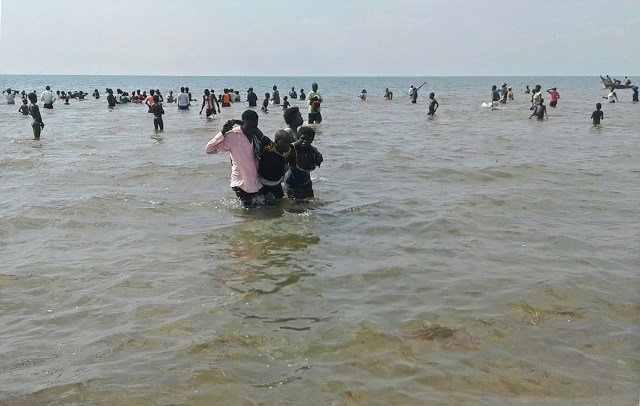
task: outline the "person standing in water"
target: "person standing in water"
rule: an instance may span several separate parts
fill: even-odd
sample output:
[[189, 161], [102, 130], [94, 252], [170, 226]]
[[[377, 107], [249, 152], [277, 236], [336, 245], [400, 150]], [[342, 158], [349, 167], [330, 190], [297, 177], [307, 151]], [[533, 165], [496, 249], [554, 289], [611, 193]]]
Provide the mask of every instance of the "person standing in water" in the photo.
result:
[[555, 107], [557, 106], [557, 102], [560, 97], [559, 92], [558, 94], [557, 89], [558, 88], [554, 87], [550, 89], [547, 89], [547, 93], [551, 94], [550, 95], [550, 102], [549, 106], [551, 107]]
[[314, 82], [312, 85], [312, 91], [306, 95], [306, 99], [308, 106], [308, 123], [311, 124], [318, 123], [318, 124], [322, 122], [321, 108], [321, 104], [323, 101], [322, 95], [318, 91], [318, 84]]
[[639, 101], [638, 96], [638, 86], [633, 86], [632, 89], [633, 94], [632, 95], [632, 100], [633, 102], [637, 102]]
[[267, 136], [263, 136], [260, 140], [260, 159], [258, 165], [258, 177], [262, 185], [261, 194], [271, 199], [280, 199], [284, 197], [282, 183], [287, 167], [287, 163], [292, 150], [291, 145], [294, 140], [290, 133], [284, 130], [278, 130], [275, 135], [273, 143]]
[[38, 99], [36, 93], [29, 93], [28, 98], [31, 103], [28, 112], [32, 116], [33, 120], [32, 124], [32, 128], [34, 135], [34, 140], [40, 140], [41, 131], [44, 129], [45, 125], [42, 120], [39, 108], [37, 104]]
[[215, 105], [219, 106], [218, 107], [218, 113], [220, 113], [220, 107], [217, 100], [214, 95], [212, 95], [209, 89], [205, 89], [204, 92], [202, 106], [199, 114], [201, 114], [206, 105], [206, 117], [209, 118], [216, 115], [216, 110]]
[[154, 128], [156, 132], [163, 132], [164, 125], [162, 116], [164, 115], [164, 110], [161, 102], [159, 97], [156, 93], [153, 97], [154, 102], [151, 106], [150, 109], [154, 116]]
[[313, 198], [314, 194], [311, 177], [311, 172], [321, 165], [323, 158], [322, 154], [312, 145], [315, 135], [315, 130], [311, 127], [307, 126], [303, 126], [298, 129], [298, 140], [293, 143], [291, 152], [288, 157], [289, 168], [285, 176], [284, 181], [286, 193], [288, 198], [297, 200], [302, 199]]
[[28, 100], [26, 99], [22, 99], [22, 103], [23, 103], [18, 110], [22, 115], [29, 115], [29, 111]]
[[279, 92], [276, 85], [273, 86], [272, 101], [274, 105], [279, 105], [280, 103], [280, 97]]
[[261, 111], [265, 113], [268, 113], [268, 107], [269, 103], [270, 95], [269, 93], [265, 93], [265, 97], [263, 100], [261, 108]]
[[439, 104], [435, 98], [435, 93], [431, 92], [429, 96], [429, 112], [426, 114], [429, 116], [434, 116], [436, 111], [439, 106]]
[[592, 121], [593, 125], [599, 125], [600, 121], [604, 119], [604, 115], [600, 108], [602, 107], [601, 103], [597, 103], [596, 106], [596, 110], [594, 110], [591, 116]]
[[181, 87], [181, 91], [177, 97], [177, 108], [180, 110], [188, 110], [190, 105], [190, 98], [188, 93], [186, 92], [184, 87]]
[[48, 109], [52, 109], [53, 108], [53, 104], [56, 99], [56, 97], [55, 93], [51, 91], [50, 86], [46, 86], [46, 90], [41, 94], [41, 101], [43, 101], [43, 107]]
[[299, 127], [303, 125], [304, 121], [301, 113], [298, 107], [289, 107], [284, 111], [283, 116], [284, 120], [287, 125], [284, 130], [289, 132], [294, 140], [298, 139], [297, 135], [297, 131]]
[[253, 87], [250, 87], [247, 92], [247, 98], [248, 106], [251, 107], [257, 107], [257, 103], [258, 97], [256, 93], [254, 92]]
[[416, 88], [412, 85], [410, 87], [409, 91], [408, 91], [410, 99], [411, 99], [411, 103], [415, 104], [417, 103], [418, 93], [419, 89], [425, 85], [427, 83], [425, 82]]
[[604, 95], [603, 98], [608, 100], [609, 103], [614, 103], [618, 102], [617, 94], [616, 93], [613, 87], [609, 88], [611, 89], [610, 93], [605, 97]]
[[3, 95], [4, 93], [6, 98], [6, 102], [8, 105], [12, 105], [15, 104], [15, 97], [18, 93], [18, 91], [15, 91], [10, 88], [9, 88], [5, 91], [3, 91]]
[[246, 110], [242, 115], [242, 120], [229, 120], [218, 134], [206, 144], [205, 150], [206, 154], [215, 154], [223, 152], [230, 152], [232, 165], [230, 186], [245, 207], [252, 207], [255, 203], [255, 198], [259, 196], [262, 185], [259, 180], [257, 170], [260, 157], [260, 141], [263, 135], [258, 126], [258, 114], [252, 110]]
[[544, 104], [544, 99], [540, 98], [539, 98], [537, 102], [537, 104], [533, 112], [529, 118], [530, 119], [535, 116], [537, 119], [541, 121], [548, 117], [546, 109], [546, 107]]
[[111, 109], [115, 108], [117, 101], [113, 93], [113, 90], [109, 88], [108, 90], [107, 88], [107, 94], [108, 94], [106, 99], [108, 103], [108, 108]]
[[492, 105], [493, 107], [497, 107], [498, 104], [500, 100], [500, 95], [497, 89], [497, 87], [496, 85], [492, 85], [491, 93]]

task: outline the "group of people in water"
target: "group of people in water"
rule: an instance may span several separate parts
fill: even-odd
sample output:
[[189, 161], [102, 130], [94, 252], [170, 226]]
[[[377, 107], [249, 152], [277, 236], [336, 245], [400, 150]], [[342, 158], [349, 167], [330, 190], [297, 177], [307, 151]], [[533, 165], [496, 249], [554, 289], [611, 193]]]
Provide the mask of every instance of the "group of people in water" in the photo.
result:
[[[314, 127], [304, 125], [304, 120], [298, 107], [291, 107], [286, 95], [282, 102], [283, 116], [286, 127], [275, 132], [273, 141], [258, 128], [259, 115], [254, 109], [246, 109], [239, 120], [229, 120], [223, 126], [220, 132], [207, 143], [204, 151], [208, 154], [230, 152], [232, 165], [230, 186], [245, 207], [249, 207], [282, 199], [285, 195], [294, 200], [313, 198], [314, 194], [311, 172], [322, 164], [323, 156], [312, 144], [315, 137]], [[308, 124], [318, 124], [322, 122], [321, 105], [323, 98], [319, 92], [317, 83], [313, 83], [311, 91], [305, 95], [302, 89], [300, 98], [307, 102]], [[266, 93], [261, 109], [265, 114], [269, 105], [277, 106], [281, 105], [277, 86], [273, 85], [273, 94]], [[246, 97], [250, 107], [256, 107], [257, 97], [251, 87]], [[206, 90], [201, 111], [207, 105], [208, 109], [216, 109], [211, 104], [212, 94]], [[289, 97], [295, 98], [297, 94], [292, 87]]]
[[[531, 95], [530, 102], [531, 102], [530, 109], [532, 112], [528, 119], [535, 118], [538, 120], [543, 120], [548, 119], [547, 107], [544, 103], [543, 93], [541, 85], [536, 85], [532, 90], [528, 84], [523, 93]], [[513, 89], [504, 83], [499, 91], [497, 86], [493, 85], [491, 91], [491, 96], [492, 102], [487, 106], [496, 108], [501, 104], [506, 104], [507, 100], [514, 100]], [[549, 106], [553, 108], [557, 107], [560, 95], [556, 87], [545, 90], [550, 99]], [[601, 103], [596, 103], [596, 110], [592, 113], [591, 118], [594, 125], [598, 125], [604, 117]], [[608, 95], [602, 97], [610, 103], [614, 103], [619, 102], [614, 87], [611, 87]], [[638, 102], [638, 86], [632, 86], [632, 102]], [[625, 84], [630, 86], [631, 82], [627, 76]]]
[[[293, 86], [288, 95], [281, 100], [277, 85], [272, 86], [272, 92], [266, 93], [260, 108], [263, 113], [268, 113], [270, 107], [282, 107], [286, 127], [275, 132], [273, 141], [258, 128], [258, 113], [252, 108], [257, 108], [258, 97], [251, 86], [247, 91], [246, 98], [249, 107], [239, 120], [229, 120], [223, 125], [222, 129], [205, 147], [206, 154], [230, 153], [232, 166], [230, 186], [243, 204], [248, 207], [286, 197], [293, 199], [306, 199], [314, 196], [310, 173], [323, 163], [323, 156], [313, 145], [316, 130], [308, 125], [322, 123], [321, 105], [324, 97], [318, 92], [318, 83], [313, 83], [308, 94], [301, 88], [299, 94]], [[157, 89], [152, 89], [148, 92], [138, 90], [128, 93], [121, 90], [106, 89], [107, 107], [111, 109], [128, 103], [145, 104], [148, 108], [147, 112], [154, 115], [154, 127], [156, 131], [163, 131], [164, 103], [175, 104], [178, 110], [189, 110], [195, 100], [188, 87], [182, 87], [176, 96], [170, 90], [166, 97]], [[29, 93], [8, 89], [3, 92], [9, 104], [15, 104], [15, 98], [22, 98], [22, 104], [18, 111], [24, 115], [31, 115], [34, 138], [38, 140], [45, 125], [37, 102], [42, 100], [44, 109], [52, 109], [56, 100], [64, 100], [67, 105], [71, 97], [82, 101], [89, 94], [82, 91], [70, 92], [54, 92], [47, 86], [39, 98], [35, 91]], [[221, 113], [221, 109], [241, 101], [239, 91], [227, 87], [217, 97], [213, 89], [204, 89], [199, 114], [205, 111], [206, 118], [212, 118]], [[531, 94], [530, 117], [540, 120], [548, 119], [547, 108], [544, 103], [542, 87], [538, 84], [531, 90], [527, 84], [524, 94]], [[513, 89], [504, 82], [500, 89], [494, 84], [491, 90], [491, 108], [514, 100]], [[300, 108], [290, 106], [289, 98], [303, 100], [307, 103], [307, 123], [305, 127]], [[546, 90], [550, 98], [549, 107], [556, 108], [561, 95], [555, 86]], [[604, 117], [601, 103], [597, 103], [596, 109], [591, 116], [593, 124], [599, 124]], [[428, 116], [434, 116], [439, 106], [434, 93], [430, 92]], [[411, 86], [407, 92], [412, 104], [417, 102], [418, 92], [426, 82], [417, 87]], [[609, 95], [603, 97], [611, 103], [618, 102], [613, 86]], [[393, 100], [393, 93], [386, 88], [383, 96], [385, 100]], [[633, 101], [638, 102], [638, 87], [633, 86]], [[363, 101], [367, 99], [367, 90], [363, 88], [359, 98]], [[96, 88], [91, 97], [100, 100], [100, 92]]]
[[232, 166], [230, 186], [245, 207], [251, 207], [264, 203], [269, 203], [287, 196], [295, 200], [313, 198], [314, 196], [311, 172], [322, 164], [323, 156], [312, 144], [315, 137], [315, 129], [310, 126], [303, 126], [304, 121], [298, 107], [288, 107], [283, 114], [287, 127], [275, 132], [274, 142], [258, 128], [259, 117], [257, 111], [249, 109], [244, 111], [240, 120], [230, 120], [225, 123], [220, 131], [206, 145], [205, 150], [207, 154], [230, 152]]
[[[294, 200], [314, 198], [311, 172], [322, 164], [323, 156], [313, 145], [315, 130], [310, 126], [305, 126], [299, 107], [291, 107], [286, 95], [281, 103], [277, 86], [273, 85], [273, 95], [266, 93], [264, 106], [281, 106], [286, 127], [275, 132], [274, 142], [258, 128], [258, 113], [252, 109], [245, 110], [240, 120], [229, 120], [223, 125], [222, 130], [204, 147], [207, 154], [230, 152], [232, 165], [230, 186], [245, 207], [273, 202], [286, 196]], [[120, 90], [106, 89], [108, 109], [114, 109], [118, 104], [143, 103], [148, 107], [147, 112], [154, 115], [154, 127], [156, 132], [163, 131], [164, 102], [176, 104], [179, 110], [189, 110], [192, 102], [197, 102], [191, 95], [188, 87], [183, 87], [176, 97], [171, 90], [165, 99], [159, 89], [151, 89], [149, 93], [136, 91], [129, 94]], [[40, 99], [44, 108], [52, 109], [55, 101], [62, 97], [60, 93], [54, 93], [48, 85], [39, 98], [35, 91], [30, 93], [22, 92], [23, 103], [19, 110], [21, 114], [33, 116], [32, 126], [35, 140], [39, 140], [41, 132], [45, 126], [38, 105]], [[217, 99], [213, 90], [204, 89], [200, 114], [206, 109], [206, 117], [212, 117], [223, 108], [240, 101], [238, 92], [227, 88]], [[318, 124], [322, 122], [321, 107], [323, 98], [318, 89], [318, 84], [313, 82], [311, 91], [305, 94], [302, 88], [299, 94], [292, 87], [289, 97], [306, 101], [308, 124]], [[20, 93], [11, 89], [3, 91], [7, 99], [7, 104], [15, 104], [15, 99]], [[256, 107], [257, 97], [251, 87], [246, 94], [249, 107]], [[100, 94], [96, 88], [92, 96], [100, 100]], [[80, 91], [81, 100], [89, 94]]]

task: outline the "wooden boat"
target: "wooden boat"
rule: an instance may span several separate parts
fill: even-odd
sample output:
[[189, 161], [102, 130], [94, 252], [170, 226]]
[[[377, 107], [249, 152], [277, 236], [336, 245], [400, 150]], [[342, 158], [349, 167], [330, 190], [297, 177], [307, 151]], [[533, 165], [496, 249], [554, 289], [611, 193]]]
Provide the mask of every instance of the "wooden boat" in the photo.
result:
[[626, 84], [616, 82], [613, 80], [600, 76], [601, 80], [602, 83], [604, 88], [624, 89], [628, 89], [633, 87], [632, 83], [628, 85]]

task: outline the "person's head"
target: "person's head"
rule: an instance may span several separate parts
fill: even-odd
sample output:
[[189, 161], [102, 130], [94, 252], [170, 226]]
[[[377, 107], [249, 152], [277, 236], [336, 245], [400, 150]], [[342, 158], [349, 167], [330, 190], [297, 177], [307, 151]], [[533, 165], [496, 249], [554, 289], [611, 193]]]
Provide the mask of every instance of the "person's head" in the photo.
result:
[[189, 92], [189, 87], [185, 87], [185, 92]]
[[185, 89], [186, 88], [182, 87], [180, 89], [181, 93], [184, 93]]
[[290, 148], [293, 141], [293, 137], [288, 131], [284, 130], [279, 130], [275, 133], [274, 142], [278, 151], [278, 152], [283, 154], [287, 152]]
[[288, 96], [284, 96], [283, 100], [286, 101], [288, 100]]
[[493, 91], [497, 90], [497, 86], [496, 85], [492, 85], [491, 91], [492, 90]]
[[432, 91], [429, 95], [430, 98], [434, 98], [435, 97], [435, 93], [433, 92]]
[[57, 93], [55, 94], [60, 95], [60, 91], [59, 90], [55, 92]]
[[26, 105], [27, 105], [28, 101], [27, 99], [22, 99], [23, 104]]
[[292, 87], [291, 90], [294, 91], [295, 91], [295, 87]]
[[173, 92], [171, 89], [169, 92], [169, 95], [172, 95], [173, 93]]
[[265, 93], [265, 98], [269, 98], [270, 97], [270, 93]]
[[243, 122], [241, 126], [243, 132], [247, 133], [247, 130], [251, 131], [257, 128], [258, 124], [258, 115], [255, 111], [251, 110], [245, 110], [242, 115], [241, 118]]
[[304, 148], [310, 146], [314, 140], [315, 136], [315, 131], [312, 127], [306, 126], [300, 126], [297, 131], [297, 135], [299, 140], [300, 146]]
[[250, 87], [248, 90], [249, 93], [253, 92], [253, 90], [254, 92], [253, 87]]
[[315, 93], [318, 89], [318, 84], [314, 82], [313, 84], [312, 82], [312, 89]]
[[541, 105], [544, 103], [544, 99], [542, 97], [538, 99], [538, 104]]
[[46, 86], [45, 90], [46, 89], [48, 91], [52, 90], [51, 89], [50, 86]]
[[302, 94], [304, 91], [304, 89], [301, 88], [300, 91]]
[[224, 88], [223, 92], [226, 94], [230, 91], [229, 90], [228, 88]]
[[277, 90], [277, 86], [275, 85], [273, 85], [273, 89], [274, 91]]
[[154, 89], [150, 89], [149, 95], [150, 94], [152, 96], [154, 96], [155, 92], [155, 91]]
[[211, 95], [210, 94], [210, 93], [209, 89], [205, 89], [204, 91], [204, 95], [207, 96]]
[[153, 95], [153, 99], [154, 103], [158, 104], [160, 100], [159, 101], [159, 97], [156, 93], [156, 95]]
[[596, 109], [599, 110], [602, 108], [602, 104], [601, 103], [597, 103], [596, 105]]
[[283, 115], [286, 124], [290, 126], [298, 127], [302, 125], [304, 121], [298, 107], [290, 107], [285, 109]]
[[526, 85], [526, 89], [529, 89], [529, 85]]
[[29, 93], [28, 96], [29, 101], [33, 104], [36, 104], [38, 99], [36, 94], [34, 93]]

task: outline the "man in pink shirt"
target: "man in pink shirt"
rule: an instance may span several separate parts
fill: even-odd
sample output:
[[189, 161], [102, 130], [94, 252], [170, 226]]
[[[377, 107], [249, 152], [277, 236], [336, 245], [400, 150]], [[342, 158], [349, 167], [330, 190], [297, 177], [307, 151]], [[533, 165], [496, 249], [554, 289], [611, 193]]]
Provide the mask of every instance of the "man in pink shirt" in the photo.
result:
[[547, 91], [550, 95], [550, 104], [549, 102], [550, 107], [555, 107], [557, 106], [557, 102], [560, 97], [559, 93], [557, 92], [557, 88], [555, 87], [553, 88], [547, 90]]
[[229, 152], [231, 156], [232, 166], [230, 185], [245, 207], [253, 206], [254, 198], [260, 195], [261, 184], [258, 177], [257, 170], [260, 153], [260, 140], [264, 134], [258, 129], [258, 114], [252, 110], [246, 110], [242, 115], [242, 120], [231, 120], [227, 121], [220, 132], [206, 145], [206, 154], [213, 154], [224, 152]]

